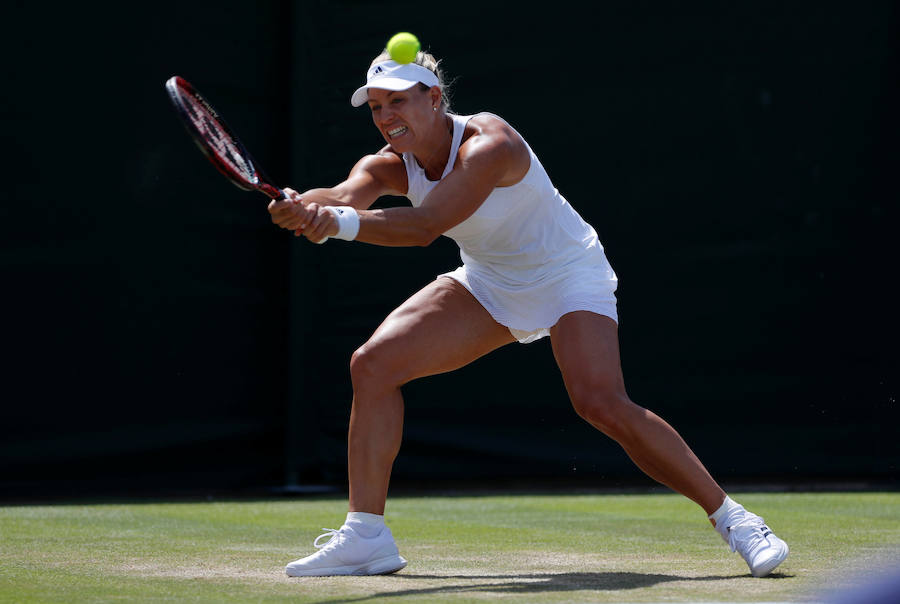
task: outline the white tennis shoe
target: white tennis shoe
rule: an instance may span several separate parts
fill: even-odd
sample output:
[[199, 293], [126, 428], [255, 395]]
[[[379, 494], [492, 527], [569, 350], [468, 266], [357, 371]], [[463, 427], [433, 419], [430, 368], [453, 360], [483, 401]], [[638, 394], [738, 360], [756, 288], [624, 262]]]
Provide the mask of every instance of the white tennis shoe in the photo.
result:
[[[285, 568], [286, 574], [290, 577], [348, 575], [371, 575], [388, 574], [398, 571], [407, 565], [407, 561], [400, 555], [390, 530], [386, 526], [377, 536], [370, 538], [363, 537], [351, 527], [345, 524], [338, 530], [324, 528], [327, 532], [315, 539], [314, 546], [320, 550], [311, 555], [289, 563]], [[327, 537], [328, 541], [320, 545], [320, 540]]]
[[751, 574], [755, 577], [764, 577], [770, 573], [785, 560], [789, 552], [788, 546], [782, 539], [778, 538], [764, 522], [763, 518], [749, 512], [742, 507], [738, 507], [716, 524], [716, 529], [731, 548], [732, 552], [738, 551], [750, 568]]

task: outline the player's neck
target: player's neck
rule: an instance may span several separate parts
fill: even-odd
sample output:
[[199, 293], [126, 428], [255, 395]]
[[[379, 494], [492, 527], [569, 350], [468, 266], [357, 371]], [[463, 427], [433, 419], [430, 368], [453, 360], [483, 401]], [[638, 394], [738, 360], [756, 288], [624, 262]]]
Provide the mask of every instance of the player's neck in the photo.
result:
[[415, 153], [416, 159], [425, 172], [426, 176], [429, 180], [438, 180], [442, 177], [447, 164], [451, 160], [449, 156], [452, 145], [453, 133], [453, 122], [451, 117], [442, 113], [435, 122], [432, 135], [427, 138], [429, 145], [422, 153]]

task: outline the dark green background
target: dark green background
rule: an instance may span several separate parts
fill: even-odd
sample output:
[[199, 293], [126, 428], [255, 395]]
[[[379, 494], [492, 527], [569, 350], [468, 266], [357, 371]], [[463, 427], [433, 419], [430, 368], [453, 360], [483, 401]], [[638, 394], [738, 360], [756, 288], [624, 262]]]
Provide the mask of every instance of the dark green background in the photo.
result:
[[[334, 241], [320, 248], [271, 226], [262, 196], [231, 187], [192, 146], [169, 105], [162, 85], [170, 75], [183, 75], [212, 100], [275, 180], [298, 189], [337, 184], [358, 158], [383, 144], [365, 109], [352, 109], [347, 99], [389, 36], [404, 29], [416, 33], [454, 81], [456, 112], [495, 111], [525, 135], [560, 190], [599, 233], [618, 275], [623, 365], [630, 396], [672, 422], [721, 481], [894, 481], [898, 466], [896, 243], [898, 188], [898, 12], [894, 2], [740, 3], [679, 6], [650, 3], [504, 3], [226, 2], [101, 3], [64, 7], [13, 2], [3, 48], [5, 175], [2, 191], [3, 365], [0, 495], [250, 489], [288, 484], [344, 484], [349, 356], [396, 304], [459, 261], [455, 245], [444, 239], [425, 249], [393, 249]], [[400, 484], [446, 480], [561, 480], [589, 486], [615, 486], [644, 480], [616, 445], [584, 424], [570, 408], [547, 339], [531, 345], [508, 347], [456, 373], [409, 384], [404, 445], [393, 473]]]

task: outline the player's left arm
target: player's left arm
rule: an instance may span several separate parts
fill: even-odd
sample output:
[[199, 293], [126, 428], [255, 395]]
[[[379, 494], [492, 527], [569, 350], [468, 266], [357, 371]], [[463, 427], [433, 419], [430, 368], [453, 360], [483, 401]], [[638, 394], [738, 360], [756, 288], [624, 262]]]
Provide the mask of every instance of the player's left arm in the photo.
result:
[[530, 156], [524, 142], [515, 130], [498, 117], [486, 114], [470, 119], [474, 132], [460, 147], [454, 168], [429, 194], [419, 207], [405, 207], [360, 211], [360, 228], [356, 240], [385, 246], [427, 246], [442, 234], [471, 216], [496, 187], [514, 184], [523, 178], [530, 164]]

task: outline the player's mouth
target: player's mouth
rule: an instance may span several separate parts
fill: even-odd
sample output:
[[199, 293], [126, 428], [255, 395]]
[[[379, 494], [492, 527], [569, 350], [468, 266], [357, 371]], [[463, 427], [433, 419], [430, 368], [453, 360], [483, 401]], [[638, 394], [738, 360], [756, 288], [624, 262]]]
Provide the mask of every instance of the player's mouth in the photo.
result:
[[397, 126], [399, 127], [392, 128], [387, 131], [388, 136], [392, 139], [404, 135], [408, 130], [408, 128], [404, 126]]

